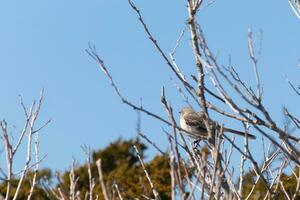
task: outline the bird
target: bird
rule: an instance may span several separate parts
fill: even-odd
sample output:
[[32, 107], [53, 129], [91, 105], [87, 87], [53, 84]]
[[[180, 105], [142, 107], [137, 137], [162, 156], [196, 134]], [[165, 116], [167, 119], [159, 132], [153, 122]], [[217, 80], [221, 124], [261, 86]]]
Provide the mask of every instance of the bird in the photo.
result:
[[[179, 113], [180, 113], [180, 126], [185, 132], [187, 134], [191, 137], [198, 140], [209, 136], [205, 124], [204, 120], [205, 118], [205, 114], [203, 111], [197, 112], [192, 108], [190, 107], [183, 107]], [[256, 136], [255, 136], [251, 134], [239, 131], [224, 127], [221, 129], [225, 132], [230, 132], [237, 135], [245, 137], [246, 135], [251, 139], [256, 139]], [[208, 119], [208, 124], [211, 130], [211, 133], [213, 134], [218, 130], [216, 129], [220, 129], [221, 127], [217, 122], [210, 119]]]

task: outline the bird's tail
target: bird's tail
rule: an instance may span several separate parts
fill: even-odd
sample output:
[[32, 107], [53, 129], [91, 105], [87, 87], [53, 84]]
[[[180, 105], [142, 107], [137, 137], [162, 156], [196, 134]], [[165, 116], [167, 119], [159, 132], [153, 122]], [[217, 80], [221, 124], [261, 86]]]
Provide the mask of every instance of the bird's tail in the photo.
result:
[[256, 139], [256, 136], [249, 133], [243, 132], [228, 128], [224, 128], [225, 133], [226, 132], [228, 132], [241, 136], [246, 137], [246, 136], [251, 139]]

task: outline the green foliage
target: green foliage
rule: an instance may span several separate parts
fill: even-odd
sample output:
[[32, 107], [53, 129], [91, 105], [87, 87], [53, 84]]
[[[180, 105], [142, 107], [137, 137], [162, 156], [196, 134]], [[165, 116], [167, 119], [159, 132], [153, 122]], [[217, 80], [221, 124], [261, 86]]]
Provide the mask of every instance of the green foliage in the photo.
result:
[[134, 148], [133, 149], [133, 145], [136, 145], [138, 148], [142, 157], [144, 157], [144, 151], [148, 148], [145, 146], [146, 145], [141, 143], [137, 140], [127, 140], [121, 141], [123, 140], [119, 139], [117, 141], [112, 143], [107, 147], [103, 150], [97, 151], [99, 152], [94, 152], [92, 156], [94, 161], [98, 160], [100, 157], [102, 161], [102, 167], [103, 173], [108, 173], [114, 170], [124, 164], [127, 164], [128, 166], [132, 166], [138, 163], [139, 162]]
[[161, 156], [157, 156], [147, 164], [147, 168], [149, 173], [150, 173], [151, 179], [153, 182], [153, 183], [158, 190], [158, 191], [160, 194], [161, 199], [171, 199], [171, 186], [170, 167], [168, 162], [167, 162], [165, 157]]
[[[97, 159], [101, 159], [103, 176], [107, 191], [111, 199], [116, 199], [116, 191], [113, 187], [114, 184], [117, 184], [123, 198], [126, 199], [133, 199], [135, 198], [144, 199], [144, 195], [153, 199], [153, 194], [150, 185], [140, 164], [139, 160], [133, 147], [135, 144], [138, 148], [141, 156], [145, 160], [145, 153], [147, 146], [138, 140], [123, 140], [119, 139], [101, 150], [92, 152], [91, 168], [92, 176], [95, 182], [94, 197], [99, 196], [100, 200], [104, 199], [99, 181], [99, 177], [96, 163]], [[167, 157], [161, 156], [156, 156], [144, 164], [148, 172], [155, 187], [159, 193], [162, 200], [171, 199], [171, 185], [170, 168]], [[272, 192], [270, 198], [276, 200], [285, 199], [287, 194], [291, 199], [296, 191], [297, 179], [294, 174], [300, 174], [300, 168], [295, 168], [293, 173], [289, 175], [284, 173], [280, 177], [280, 182], [275, 183], [271, 188]], [[43, 188], [43, 181], [47, 180], [51, 182], [53, 175], [49, 169], [45, 169], [37, 172], [37, 184], [33, 193], [32, 199], [37, 200], [41, 200], [56, 199], [52, 196], [49, 198]], [[77, 184], [76, 189], [79, 193], [81, 199], [85, 199], [85, 196], [89, 190], [89, 180], [87, 164], [75, 166], [75, 176], [79, 178]], [[254, 171], [250, 171], [244, 175], [243, 182], [243, 199], [247, 197], [255, 184], [257, 176]], [[69, 196], [70, 180], [70, 171], [62, 173], [54, 190], [58, 191], [58, 187], [65, 195], [67, 200]], [[256, 200], [263, 199], [268, 192], [264, 182], [260, 178], [253, 191], [250, 200]], [[29, 172], [25, 178], [18, 197], [18, 200], [26, 199], [30, 191], [33, 172]], [[9, 199], [12, 199], [17, 187], [19, 179], [13, 179], [11, 182], [12, 188]], [[0, 182], [0, 194], [5, 197], [7, 184], [6, 182]], [[206, 157], [210, 154], [204, 147], [200, 153]], [[300, 194], [298, 190], [295, 200], [300, 200]], [[285, 188], [286, 194], [284, 192], [283, 187]], [[181, 173], [184, 173], [183, 168]], [[189, 172], [191, 176], [192, 171]]]
[[[145, 157], [146, 145], [137, 140], [123, 140], [119, 139], [102, 150], [92, 152], [91, 169], [95, 183], [94, 196], [98, 195], [100, 199], [104, 199], [99, 181], [99, 177], [96, 162], [100, 158], [102, 162], [102, 170], [107, 190], [112, 200], [116, 195], [116, 191], [112, 188], [113, 184], [117, 184], [123, 198], [126, 199], [131, 199], [135, 198], [144, 199], [143, 195], [153, 198], [153, 194], [149, 183], [141, 166], [133, 145], [136, 145], [139, 150], [141, 156], [144, 160]], [[152, 160], [145, 162], [145, 166], [150, 176], [152, 181], [163, 200], [171, 198], [171, 185], [170, 168], [168, 163], [168, 159], [162, 156], [155, 156]], [[37, 184], [33, 193], [32, 199], [37, 200], [41, 200], [56, 199], [51, 193], [47, 195], [43, 188], [43, 180], [47, 180], [51, 182], [52, 174], [48, 168], [37, 172]], [[86, 164], [75, 167], [75, 176], [79, 178], [75, 189], [80, 192], [81, 199], [86, 199], [84, 198], [89, 189], [89, 180], [87, 163]], [[69, 196], [70, 182], [70, 170], [60, 175], [56, 175], [59, 177], [57, 185], [55, 189], [57, 193], [59, 189], [65, 196], [67, 200]], [[26, 199], [30, 191], [33, 172], [29, 172], [23, 182], [18, 198], [18, 200]], [[16, 190], [19, 179], [14, 179], [11, 181], [12, 187], [9, 200], [10, 198], [11, 200]], [[6, 193], [6, 182], [0, 182], [0, 195], [1, 193], [4, 197]]]
[[[45, 179], [50, 180], [52, 176], [52, 172], [48, 169], [44, 169], [40, 171], [38, 171], [36, 179], [36, 185], [32, 195], [32, 199], [37, 200], [44, 200], [48, 199], [46, 192], [43, 190], [42, 183]], [[33, 176], [34, 174], [33, 172], [29, 172], [23, 181], [22, 188], [21, 186], [20, 190], [17, 200], [22, 200], [27, 199], [28, 196], [30, 192], [32, 181]], [[11, 191], [8, 199], [12, 199], [14, 195], [17, 188], [18, 182], [19, 184], [19, 179], [15, 179], [11, 180]], [[0, 185], [0, 192], [2, 196], [6, 196], [7, 182], [1, 182]]]
[[[284, 173], [283, 172], [280, 178], [280, 182], [275, 183], [271, 189], [272, 193], [271, 198], [272, 199], [276, 200], [287, 199], [284, 191], [282, 187], [284, 187], [285, 190], [290, 199], [291, 199], [296, 192], [297, 180], [294, 174], [288, 175]], [[243, 198], [246, 198], [255, 183], [257, 177], [255, 171], [251, 171], [244, 175], [243, 190]], [[259, 200], [264, 198], [268, 191], [262, 179], [260, 179], [257, 184], [251, 196], [250, 200]], [[297, 195], [295, 199], [296, 200], [300, 200], [300, 196], [299, 191], [297, 191]], [[298, 175], [299, 173], [299, 168], [295, 168], [294, 173]], [[279, 183], [282, 182], [282, 185]]]
[[[91, 169], [96, 185], [94, 189], [95, 194], [99, 195], [99, 199], [103, 199], [102, 192], [100, 186], [97, 168], [95, 163], [99, 159], [101, 159], [104, 181], [106, 184], [109, 195], [112, 197], [116, 195], [115, 191], [112, 186], [113, 184], [117, 184], [124, 199], [140, 198], [144, 195], [151, 197], [153, 196], [150, 186], [145, 176], [145, 174], [140, 164], [133, 145], [138, 147], [141, 157], [144, 158], [144, 154], [147, 147], [138, 140], [122, 140], [120, 139], [112, 143], [104, 149], [99, 151], [93, 152], [92, 157]], [[162, 199], [170, 199], [171, 191], [171, 182], [169, 165], [167, 159], [161, 156], [157, 156], [145, 164], [152, 181], [160, 194]], [[89, 191], [89, 186], [87, 165], [76, 167], [75, 173], [79, 178], [76, 189], [80, 191], [80, 197], [84, 199], [86, 192]], [[69, 175], [70, 171], [63, 174], [63, 179], [62, 187], [68, 188], [70, 184]]]
[[[252, 187], [255, 183], [256, 179], [256, 173], [253, 171], [249, 171], [251, 172], [246, 173], [243, 178], [243, 198], [246, 198], [248, 194], [249, 194], [252, 189]], [[266, 194], [267, 191], [265, 186], [262, 180], [260, 179], [257, 184], [252, 194], [250, 199], [258, 199], [256, 200], [263, 198]]]

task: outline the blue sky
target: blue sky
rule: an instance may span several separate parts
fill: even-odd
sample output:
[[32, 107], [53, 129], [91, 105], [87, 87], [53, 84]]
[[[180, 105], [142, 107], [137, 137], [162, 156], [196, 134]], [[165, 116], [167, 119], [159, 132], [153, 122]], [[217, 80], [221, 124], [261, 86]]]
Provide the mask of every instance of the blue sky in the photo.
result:
[[[86, 144], [95, 149], [102, 148], [119, 137], [130, 138], [135, 137], [136, 112], [121, 103], [114, 93], [108, 81], [91, 58], [85, 52], [89, 42], [95, 45], [110, 70], [122, 93], [130, 100], [138, 104], [141, 98], [145, 107], [167, 118], [159, 99], [161, 86], [165, 86], [168, 97], [176, 111], [184, 105], [170, 78], [174, 76], [151, 45], [126, 0], [114, 1], [92, 0], [88, 1], [70, 0], [59, 1], [53, 0], [37, 1], [29, 0], [25, 2], [5, 1], [0, 3], [0, 62], [1, 78], [0, 119], [6, 119], [10, 126], [22, 126], [22, 116], [17, 95], [22, 95], [27, 105], [38, 96], [41, 89], [45, 87], [45, 99], [42, 111], [41, 122], [51, 118], [53, 122], [41, 132], [41, 153], [48, 156], [41, 166], [56, 169], [67, 169], [71, 162], [72, 156], [81, 161], [85, 158], [80, 146]], [[300, 33], [300, 22], [291, 11], [287, 1], [256, 0], [248, 1], [225, 1], [217, 0], [214, 4], [202, 10], [198, 20], [205, 32], [209, 44], [214, 52], [218, 52], [219, 60], [227, 64], [229, 54], [238, 70], [248, 83], [254, 84], [254, 78], [247, 52], [247, 29], [251, 27], [255, 33], [263, 29], [262, 55], [259, 61], [259, 68], [264, 88], [265, 103], [277, 121], [281, 123], [281, 106], [285, 105], [297, 114], [298, 108], [298, 98], [289, 88], [285, 80], [285, 75], [297, 83], [299, 75], [298, 61], [300, 57], [299, 37]], [[187, 17], [185, 1], [147, 1], [137, 0], [136, 4], [140, 7], [144, 17], [154, 35], [166, 52], [171, 51], [181, 30], [186, 28], [185, 21]], [[164, 125], [146, 116], [142, 116], [142, 130], [163, 149], [167, 149], [167, 141], [161, 129]], [[179, 48], [176, 55], [178, 61], [187, 75], [196, 72], [190, 47], [188, 32], [183, 39], [183, 43]], [[21, 151], [16, 165], [22, 166]]]

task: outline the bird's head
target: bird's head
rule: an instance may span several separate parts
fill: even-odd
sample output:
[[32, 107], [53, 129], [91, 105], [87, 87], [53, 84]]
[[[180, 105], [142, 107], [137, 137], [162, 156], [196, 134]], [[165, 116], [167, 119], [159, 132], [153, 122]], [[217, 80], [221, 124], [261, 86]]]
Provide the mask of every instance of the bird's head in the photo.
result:
[[188, 107], [183, 107], [179, 113], [182, 115], [184, 115], [189, 112], [196, 112], [192, 109], [194, 108]]

